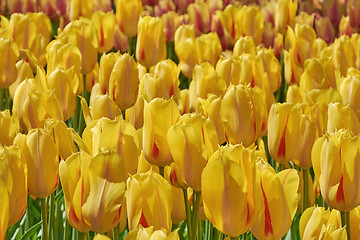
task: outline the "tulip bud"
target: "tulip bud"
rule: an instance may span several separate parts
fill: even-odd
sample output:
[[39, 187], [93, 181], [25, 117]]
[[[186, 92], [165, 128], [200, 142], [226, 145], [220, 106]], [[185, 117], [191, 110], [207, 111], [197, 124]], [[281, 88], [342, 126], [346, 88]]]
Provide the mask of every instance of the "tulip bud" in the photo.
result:
[[140, 15], [142, 11], [142, 5], [141, 0], [130, 0], [132, 1], [126, 0], [118, 0], [116, 3], [116, 18], [120, 29], [126, 36], [131, 37], [135, 36], [137, 32], [137, 28]]
[[281, 0], [277, 2], [277, 3], [275, 15], [275, 25], [279, 33], [285, 34], [287, 29], [287, 26], [290, 26], [292, 29], [294, 26], [294, 21], [296, 14], [298, 5], [298, 1], [288, 0]]
[[7, 109], [1, 112], [0, 113], [0, 137], [1, 135], [0, 142], [0, 146], [11, 146], [15, 137], [20, 131], [19, 118], [15, 115], [10, 115], [10, 111]]
[[[176, 54], [179, 59], [179, 67], [184, 75], [189, 78], [191, 79], [194, 66], [201, 63], [201, 54], [200, 50], [199, 41], [196, 39], [191, 37], [184, 40], [176, 40], [176, 35], [178, 34], [175, 34], [175, 50]], [[175, 32], [181, 34], [179, 33], [181, 32], [177, 31]]]
[[69, 16], [71, 21], [73, 21], [80, 18], [80, 17], [89, 18], [90, 18], [92, 13], [93, 13], [94, 7], [94, 1], [80, 0], [73, 0], [68, 4], [70, 5], [69, 8], [70, 9]]
[[216, 65], [216, 70], [225, 81], [227, 86], [231, 84], [235, 85], [239, 84], [239, 82], [242, 70], [241, 69], [241, 62], [239, 57], [237, 56], [233, 56], [230, 58], [225, 58], [221, 57], [218, 61]]
[[16, 88], [17, 88], [22, 81], [30, 78], [34, 78], [34, 76], [33, 72], [29, 63], [23, 60], [21, 60], [16, 63], [17, 73], [18, 71], [16, 81], [9, 86], [9, 94], [12, 100], [14, 99], [14, 96]]
[[124, 52], [128, 50], [129, 46], [129, 39], [120, 29], [118, 25], [115, 26], [114, 35], [114, 48], [119, 51], [122, 52]]
[[198, 1], [200, 2], [193, 3], [189, 5], [188, 4], [187, 11], [190, 19], [190, 23], [194, 25], [196, 34], [196, 36], [200, 36], [202, 33], [206, 33], [209, 32], [210, 26], [210, 13], [207, 4], [203, 2]]
[[116, 102], [120, 109], [124, 110], [134, 105], [138, 94], [138, 88], [139, 82], [138, 71], [135, 60], [128, 54], [123, 54], [115, 63], [113, 69], [110, 75], [109, 82], [109, 94], [112, 99]]
[[221, 22], [223, 28], [225, 32], [225, 35], [229, 42], [231, 46], [232, 46], [241, 35], [240, 30], [241, 32], [240, 25], [237, 20], [239, 16], [240, 10], [242, 8], [237, 8], [237, 7], [231, 4], [226, 7], [223, 11], [216, 11], [216, 14], [219, 18]]
[[105, 13], [101, 11], [97, 11], [91, 16], [91, 20], [95, 27], [97, 37], [99, 44], [99, 50], [98, 48], [99, 53], [107, 52], [113, 47], [114, 43], [114, 36], [113, 38], [116, 22], [115, 15], [111, 12]]
[[143, 94], [138, 94], [137, 101], [136, 99], [135, 105], [127, 109], [126, 108], [125, 114], [126, 120], [133, 124], [133, 126], [137, 129], [141, 128], [143, 127], [144, 119], [144, 98]]
[[195, 39], [195, 30], [194, 25], [185, 25], [183, 24], [177, 28], [175, 32], [174, 41], [175, 45], [176, 45], [185, 40], [189, 38], [191, 38]]
[[334, 60], [335, 67], [340, 68], [341, 74], [342, 76], [346, 76], [347, 72], [347, 69], [351, 68], [355, 66], [355, 55], [352, 46], [351, 41], [349, 37], [345, 35], [344, 35], [339, 38], [336, 39], [333, 45], [333, 62]]
[[162, 177], [151, 170], [143, 174], [139, 173], [132, 176], [127, 180], [127, 190], [126, 201], [128, 216], [129, 229], [132, 230], [136, 228], [140, 225], [146, 228], [147, 227], [152, 226], [158, 230], [163, 228], [167, 233], [170, 233], [172, 225], [171, 215], [172, 209], [172, 192], [171, 185]]
[[[269, 82], [270, 90], [272, 92], [274, 92], [278, 90], [281, 84], [281, 67], [279, 62], [272, 51], [264, 48], [259, 51], [258, 52], [256, 57], [257, 61], [255, 62], [259, 62], [263, 64], [264, 71], [267, 77], [267, 81]], [[257, 73], [256, 72], [255, 76], [259, 74]]]
[[139, 226], [139, 227], [132, 230], [126, 235], [125, 240], [135, 240], [139, 239], [148, 240], [180, 240], [179, 236], [177, 232], [179, 230], [175, 230], [169, 234], [168, 235], [164, 229], [158, 230], [154, 230], [154, 226], [153, 226], [146, 228]]
[[148, 68], [154, 65], [160, 61], [166, 59], [166, 41], [164, 28], [160, 18], [154, 18], [148, 16], [140, 18], [138, 25], [138, 35], [136, 49], [136, 57], [141, 64]]
[[234, 46], [233, 52], [233, 56], [240, 56], [245, 53], [252, 54], [250, 55], [256, 56], [256, 48], [255, 43], [252, 37], [246, 36], [244, 37], [240, 37], [236, 42]]
[[222, 49], [219, 37], [216, 33], [210, 33], [206, 34], [202, 34], [198, 39], [199, 44], [202, 48], [200, 52], [202, 62], [208, 62], [212, 65], [215, 66], [219, 58], [222, 53]]
[[320, 17], [319, 19], [315, 19], [315, 25], [317, 36], [325, 40], [325, 42], [329, 44], [333, 42], [335, 38], [335, 30], [331, 23], [329, 18], [327, 17]]
[[251, 229], [251, 231], [257, 239], [280, 239], [288, 232], [297, 209], [298, 201], [298, 197], [297, 193], [299, 182], [299, 177], [295, 169], [290, 169], [284, 170], [276, 174], [274, 169], [269, 164], [259, 161], [257, 165], [259, 172], [257, 179], [256, 190], [255, 188], [257, 202], [256, 211], [257, 217]]
[[319, 181], [322, 195], [327, 204], [332, 208], [334, 208], [340, 211], [349, 211], [360, 204], [360, 195], [357, 186], [357, 184], [360, 180], [354, 173], [360, 170], [358, 150], [359, 152], [359, 138], [348, 130], [342, 129], [339, 131], [325, 135], [317, 140], [314, 144], [311, 157], [313, 165], [315, 176]]
[[1, 58], [0, 71], [0, 88], [7, 88], [14, 82], [15, 82], [17, 75], [16, 61], [19, 56], [19, 50], [16, 44], [12, 39], [0, 38], [0, 52], [3, 57]]
[[[257, 87], [251, 88], [244, 85], [231, 85], [228, 89], [221, 103], [220, 113], [221, 119], [225, 134], [226, 141], [234, 144], [241, 143], [246, 147], [250, 146], [259, 137], [266, 131], [267, 123], [267, 111], [265, 103], [264, 92]], [[268, 125], [272, 128], [274, 126]]]
[[359, 119], [360, 115], [360, 110], [358, 102], [358, 98], [360, 97], [359, 93], [360, 81], [360, 72], [359, 70], [354, 68], [350, 68], [349, 70], [348, 68], [348, 75], [344, 78], [343, 78], [341, 83], [339, 87], [339, 91], [342, 97], [344, 104], [349, 104], [349, 105], [355, 112]]
[[178, 67], [175, 62], [169, 59], [167, 59], [157, 63], [155, 66], [154, 73], [156, 75], [165, 83], [165, 86], [169, 93], [170, 98], [171, 97], [173, 96], [175, 101], [178, 99], [179, 91], [180, 91], [179, 87], [178, 87], [180, 83], [179, 78], [179, 72], [180, 74]]
[[254, 40], [255, 44], [258, 45], [261, 43], [262, 39], [264, 25], [264, 21], [263, 16], [259, 7], [254, 5], [246, 6], [246, 5], [241, 8], [241, 9], [239, 13], [241, 20], [242, 18], [241, 24], [241, 28], [242, 36], [251, 36]]
[[[9, 202], [9, 226], [13, 225], [21, 219], [25, 212], [27, 201], [27, 186], [26, 171], [26, 167], [25, 163], [21, 160], [21, 153], [18, 147], [10, 146], [12, 147], [6, 147], [0, 150], [0, 181], [4, 181], [8, 192]], [[1, 226], [1, 220], [0, 223]]]
[[172, 158], [167, 140], [167, 133], [169, 128], [173, 125], [180, 120], [180, 114], [177, 106], [174, 100], [166, 100], [159, 98], [155, 98], [149, 103], [145, 101], [144, 106], [144, 115], [143, 138], [143, 149], [145, 158], [151, 163], [159, 167], [163, 167], [173, 162], [173, 158]]
[[345, 105], [341, 103], [337, 102], [335, 103], [329, 103], [328, 108], [327, 130], [328, 133], [334, 132], [338, 129], [348, 129], [354, 133], [356, 135], [360, 133], [360, 122], [355, 112], [349, 105]]
[[174, 37], [176, 29], [180, 26], [182, 19], [177, 13], [173, 11], [169, 11], [169, 12], [164, 13], [161, 17], [162, 22], [165, 29], [166, 41], [169, 42], [174, 41]]
[[58, 150], [56, 146], [55, 140], [49, 133], [42, 129], [32, 129], [27, 135], [25, 144], [22, 147], [22, 154], [26, 160], [27, 166], [27, 171], [28, 191], [30, 195], [44, 199], [57, 189], [58, 181], [59, 161]]
[[[255, 155], [248, 154], [240, 155], [242, 157], [232, 158], [228, 158], [228, 154], [224, 156], [216, 157], [207, 164], [203, 171], [201, 179], [201, 185], [204, 208], [205, 215], [214, 226], [222, 232], [233, 237], [237, 236], [249, 230], [255, 220], [255, 194], [254, 190], [255, 180]], [[240, 153], [248, 150], [239, 145], [231, 149], [239, 149]], [[239, 218], [239, 213], [242, 216], [248, 216]]]

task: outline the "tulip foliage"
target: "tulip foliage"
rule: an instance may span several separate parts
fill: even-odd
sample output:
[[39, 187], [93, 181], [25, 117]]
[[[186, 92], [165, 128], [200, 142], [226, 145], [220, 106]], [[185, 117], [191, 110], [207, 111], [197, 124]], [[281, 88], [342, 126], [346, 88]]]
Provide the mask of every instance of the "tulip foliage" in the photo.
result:
[[360, 239], [360, 223], [360, 3], [355, 0], [222, 0], [0, 0], [0, 130], [0, 240], [41, 239], [45, 240], [136, 239], [163, 240], [318, 239]]

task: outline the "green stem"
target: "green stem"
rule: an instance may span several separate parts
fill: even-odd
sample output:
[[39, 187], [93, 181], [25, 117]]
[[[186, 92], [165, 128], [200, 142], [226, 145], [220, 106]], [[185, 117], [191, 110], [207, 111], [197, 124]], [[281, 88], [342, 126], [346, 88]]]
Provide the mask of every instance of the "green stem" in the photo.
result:
[[47, 240], [49, 239], [48, 232], [47, 218], [47, 214], [46, 199], [41, 199], [41, 206], [42, 222], [42, 240]]
[[28, 224], [27, 228], [24, 228], [27, 230], [31, 228], [32, 226], [31, 220], [32, 220], [30, 216], [30, 197], [28, 194], [27, 199], [27, 204], [26, 208], [27, 214], [26, 216], [27, 220], [27, 226]]
[[65, 221], [65, 227], [64, 232], [65, 240], [69, 240], [70, 228], [70, 226], [66, 218]]
[[214, 230], [213, 232], [214, 228], [213, 224], [209, 221], [208, 220], [209, 224], [209, 239], [212, 240], [213, 240], [214, 232]]
[[135, 52], [136, 50], [136, 43], [137, 41], [136, 36], [132, 36], [134, 37], [129, 37], [129, 55], [134, 56], [132, 57], [136, 60]]
[[308, 185], [308, 181], [309, 169], [303, 169], [303, 200], [302, 207], [303, 213], [308, 207], [309, 196]]
[[10, 111], [10, 101], [9, 90], [7, 87], [6, 89], [2, 89], [4, 90], [4, 94], [5, 102], [6, 109], [9, 109]]
[[55, 192], [50, 195], [50, 213], [49, 218], [50, 216], [49, 223], [49, 239], [51, 239], [53, 238], [55, 234], [54, 233], [54, 228], [55, 212], [55, 200], [54, 198]]
[[[80, 108], [79, 111], [79, 115], [78, 120], [79, 118], [78, 129], [78, 134], [81, 136], [82, 135], [84, 119], [83, 112], [81, 108], [81, 105], [79, 101]], [[83, 75], [83, 90], [81, 95], [84, 99], [86, 96], [85, 96], [86, 94], [86, 75]]]
[[4, 91], [3, 90], [5, 89], [0, 89], [0, 111], [2, 111], [4, 106]]
[[126, 110], [121, 110], [122, 114], [122, 117], [125, 121], [126, 117]]
[[282, 172], [280, 171], [284, 170], [285, 166], [285, 164], [283, 164], [279, 163], [278, 172]]
[[342, 227], [345, 227], [346, 225], [347, 239], [350, 240], [351, 240], [350, 223], [349, 211], [341, 211], [341, 215]]
[[117, 226], [113, 228], [113, 240], [119, 240], [119, 225], [117, 225]]
[[191, 239], [191, 221], [190, 208], [188, 200], [187, 189], [183, 189], [183, 193], [185, 205], [186, 215], [187, 230], [188, 234], [188, 239]]
[[201, 217], [199, 213], [198, 220], [198, 227], [197, 231], [198, 235], [198, 240], [201, 240], [202, 238], [201, 223]]
[[164, 176], [164, 167], [159, 167], [159, 173], [163, 178]]
[[240, 240], [239, 236], [235, 236], [237, 237], [230, 237], [230, 240]]
[[81, 109], [80, 98], [78, 97], [76, 97], [76, 108], [73, 115], [72, 128], [75, 130], [79, 129], [78, 128], [79, 117], [80, 107]]
[[192, 225], [192, 239], [195, 240], [197, 235], [197, 231], [199, 230], [201, 233], [201, 230], [199, 229], [198, 228], [198, 220], [200, 216], [200, 204], [201, 192], [199, 191], [193, 191], [193, 208]]

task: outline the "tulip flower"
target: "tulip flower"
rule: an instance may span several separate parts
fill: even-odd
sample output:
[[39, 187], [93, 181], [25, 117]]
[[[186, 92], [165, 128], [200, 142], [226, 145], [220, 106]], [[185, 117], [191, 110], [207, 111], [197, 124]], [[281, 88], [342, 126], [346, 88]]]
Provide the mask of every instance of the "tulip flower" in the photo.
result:
[[14, 82], [15, 82], [17, 75], [17, 69], [15, 64], [17, 59], [19, 56], [19, 50], [16, 43], [11, 39], [4, 38], [0, 38], [0, 52], [3, 57], [1, 58], [2, 64], [0, 64], [0, 88], [7, 88]]
[[137, 28], [140, 15], [142, 11], [142, 5], [141, 0], [118, 0], [116, 3], [116, 18], [120, 29], [126, 36], [131, 37], [135, 36], [137, 32]]
[[258, 52], [256, 57], [260, 63], [261, 61], [263, 66], [263, 67], [265, 74], [266, 72], [267, 79], [269, 83], [271, 93], [272, 92], [274, 92], [278, 90], [281, 84], [281, 67], [279, 62], [272, 51], [264, 48], [259, 51]]
[[347, 72], [347, 69], [351, 68], [355, 66], [355, 55], [352, 46], [350, 38], [346, 35], [344, 35], [339, 38], [337, 38], [332, 46], [333, 46], [333, 59], [335, 67], [340, 68], [340, 71], [342, 76], [346, 76]]
[[[226, 94], [225, 94], [221, 103], [220, 112], [221, 119], [225, 134], [226, 141], [234, 144], [241, 143], [246, 147], [250, 146], [261, 134], [266, 131], [267, 121], [267, 110], [265, 104], [264, 94], [262, 90], [257, 87], [252, 88], [242, 85], [237, 85], [233, 86], [231, 85], [227, 90]], [[274, 126], [268, 125], [272, 128]]]
[[6, 234], [8, 226], [9, 218], [9, 200], [8, 193], [6, 188], [6, 184], [0, 179], [0, 196], [2, 200], [2, 204], [0, 204], [0, 239], [5, 239]]
[[17, 73], [17, 77], [14, 83], [12, 83], [9, 87], [9, 94], [12, 100], [14, 99], [14, 97], [15, 91], [19, 84], [23, 81], [30, 78], [34, 78], [34, 75], [31, 67], [29, 63], [23, 60], [21, 60], [16, 63]]
[[137, 101], [136, 99], [135, 105], [134, 105], [126, 110], [125, 113], [126, 120], [130, 122], [136, 129], [142, 128], [143, 127], [144, 119], [144, 98], [143, 94], [138, 94]]
[[285, 103], [277, 103], [273, 104], [270, 110], [268, 122], [268, 144], [270, 155], [278, 162], [283, 164], [291, 160], [295, 157], [298, 156], [300, 139], [299, 141], [300, 129], [299, 123], [301, 119], [301, 113], [300, 108], [293, 104]]
[[349, 105], [355, 112], [359, 119], [360, 115], [360, 109], [358, 103], [360, 95], [359, 96], [360, 78], [360, 72], [359, 70], [354, 68], [350, 68], [349, 70], [348, 68], [348, 75], [344, 78], [343, 78], [339, 87], [339, 91], [342, 97], [344, 105], [345, 104], [349, 104]]
[[255, 44], [258, 45], [261, 43], [262, 39], [264, 25], [264, 21], [263, 16], [259, 7], [254, 5], [248, 6], [244, 5], [241, 9], [239, 13], [239, 17], [242, 19], [240, 28], [241, 30], [241, 35], [244, 36], [251, 36], [254, 40]]
[[170, 98], [173, 95], [175, 102], [178, 98], [179, 93], [180, 89], [178, 87], [180, 83], [179, 79], [179, 75], [180, 73], [178, 67], [175, 62], [169, 59], [167, 59], [157, 63], [155, 66], [154, 73], [156, 75], [164, 82], [165, 86], [169, 93]]
[[[191, 78], [194, 66], [201, 63], [201, 54], [200, 50], [199, 41], [196, 39], [191, 37], [181, 41], [177, 42], [176, 37], [176, 33], [175, 36], [175, 50], [176, 54], [179, 59], [179, 67], [184, 75], [189, 78]], [[175, 32], [178, 33], [178, 31]]]
[[161, 15], [161, 19], [164, 27], [165, 29], [166, 41], [169, 42], [174, 41], [174, 37], [176, 29], [179, 27], [182, 21], [182, 18], [174, 11], [169, 11]]
[[91, 20], [95, 27], [99, 45], [99, 50], [98, 50], [100, 53], [107, 52], [113, 47], [114, 38], [113, 37], [115, 29], [116, 21], [115, 15], [111, 12], [105, 13], [101, 11], [97, 11], [91, 16]]
[[127, 206], [129, 230], [132, 230], [141, 225], [146, 228], [152, 226], [157, 230], [163, 229], [168, 233], [170, 233], [172, 225], [171, 215], [172, 209], [172, 192], [171, 185], [162, 177], [151, 170], [143, 174], [139, 173], [132, 176], [127, 180], [126, 204]]
[[40, 0], [38, 3], [38, 10], [45, 13], [47, 15], [52, 19], [57, 18], [66, 14], [67, 2], [66, 0], [60, 0], [56, 1], [52, 0]]
[[190, 5], [192, 2], [193, 4], [195, 0], [174, 0], [174, 5], [175, 3], [176, 9], [177, 9], [182, 12], [185, 12], [189, 4]]
[[84, 219], [90, 226], [91, 230], [98, 233], [104, 233], [109, 231], [115, 227], [121, 220], [120, 227], [120, 231], [124, 230], [126, 223], [126, 211], [124, 206], [125, 202], [125, 191], [126, 185], [125, 183], [127, 176], [123, 160], [117, 153], [106, 151], [107, 152], [102, 152], [95, 156], [90, 160], [88, 176], [90, 185], [88, 196], [82, 207], [82, 211]]
[[240, 37], [235, 43], [233, 50], [233, 55], [236, 56], [240, 56], [245, 53], [248, 53], [254, 56], [256, 56], [256, 46], [254, 41], [252, 37], [246, 36], [244, 37]]
[[120, 29], [118, 25], [115, 26], [114, 35], [114, 48], [119, 51], [122, 52], [124, 52], [128, 50], [129, 48], [129, 39]]
[[14, 139], [17, 134], [20, 130], [19, 120], [16, 115], [10, 115], [10, 111], [7, 109], [1, 112], [0, 113], [0, 135], [2, 136], [0, 140], [0, 146], [8, 146], [12, 145]]
[[73, 21], [77, 19], [79, 19], [79, 17], [90, 18], [92, 13], [93, 13], [94, 7], [94, 1], [78, 0], [72, 0], [71, 2], [70, 0], [69, 7], [70, 11], [69, 14], [70, 20]]
[[218, 61], [216, 65], [216, 70], [225, 81], [227, 86], [231, 84], [235, 85], [239, 84], [240, 76], [242, 71], [241, 68], [241, 62], [239, 57], [237, 56], [232, 56], [231, 58], [227, 58], [221, 57]]
[[113, 70], [114, 66], [116, 62], [122, 55], [118, 52], [111, 52], [107, 54], [103, 54], [100, 59], [99, 72], [99, 82], [101, 86], [103, 94], [107, 93], [111, 93], [109, 91], [109, 84], [110, 76]]
[[124, 120], [119, 117], [118, 116], [115, 120], [111, 120], [107, 118], [103, 118], [90, 122], [84, 130], [83, 135], [82, 133], [83, 142], [78, 143], [79, 147], [93, 156], [99, 153], [103, 149], [108, 149], [111, 151], [117, 152], [123, 160], [126, 169], [126, 173], [135, 174], [138, 166], [138, 162], [137, 160], [140, 153], [138, 136], [135, 129], [132, 124]]
[[210, 33], [206, 34], [203, 34], [197, 39], [199, 43], [199, 46], [203, 46], [200, 52], [202, 62], [208, 62], [212, 65], [215, 66], [219, 58], [222, 53], [222, 49], [220, 40], [217, 34], [215, 33]]
[[360, 122], [355, 112], [349, 105], [345, 105], [341, 103], [337, 102], [338, 103], [329, 103], [328, 108], [327, 133], [336, 132], [337, 129], [348, 129], [354, 133], [356, 135], [360, 133]]
[[[216, 157], [207, 164], [203, 171], [201, 179], [201, 185], [204, 208], [205, 215], [214, 226], [222, 232], [233, 237], [237, 236], [249, 230], [255, 219], [255, 194], [254, 190], [255, 180], [255, 155], [245, 154], [239, 158], [231, 159], [226, 156]], [[240, 151], [248, 151], [244, 148], [238, 147]]]
[[42, 129], [32, 129], [27, 135], [25, 144], [21, 147], [23, 156], [26, 161], [27, 165], [27, 173], [28, 191], [30, 195], [43, 199], [50, 195], [57, 188], [58, 182], [59, 161], [58, 150], [55, 142], [53, 137], [49, 133]]
[[256, 216], [255, 221], [251, 229], [251, 231], [257, 239], [280, 239], [288, 232], [297, 209], [298, 203], [298, 198], [297, 191], [299, 183], [299, 177], [295, 169], [290, 169], [284, 170], [276, 174], [274, 169], [267, 163], [260, 161], [257, 164], [259, 172], [257, 179], [256, 190], [255, 188], [257, 202], [256, 209]]
[[162, 23], [160, 18], [154, 18], [148, 16], [140, 18], [138, 25], [138, 33], [136, 49], [136, 58], [141, 64], [147, 68], [149, 68], [157, 63], [162, 60], [166, 59], [166, 44], [165, 31]]
[[132, 230], [126, 235], [125, 240], [135, 240], [139, 239], [148, 240], [178, 240], [180, 239], [178, 234], [176, 230], [167, 235], [166, 231], [162, 229], [163, 230], [155, 230], [153, 226], [145, 228], [141, 226], [140, 227]]
[[195, 39], [195, 30], [194, 25], [185, 25], [183, 24], [176, 29], [174, 39], [174, 44], [176, 45], [185, 40], [189, 38], [191, 38]]
[[6, 147], [0, 150], [0, 181], [4, 181], [8, 192], [9, 202], [9, 226], [13, 225], [21, 219], [25, 212], [27, 201], [27, 186], [26, 171], [26, 167], [25, 163], [21, 160], [21, 153], [18, 147], [11, 146], [10, 147]]
[[128, 54], [124, 54], [118, 59], [117, 59], [115, 63], [109, 79], [109, 94], [112, 99], [116, 102], [120, 109], [124, 110], [134, 105], [137, 99], [139, 80], [138, 71], [135, 60]]
[[56, 143], [59, 154], [60, 157], [65, 160], [66, 159], [73, 153], [78, 152], [77, 148], [74, 143], [72, 136], [71, 137], [71, 132], [67, 126], [63, 121], [55, 119], [49, 119], [51, 118], [45, 120], [44, 129], [51, 134], [52, 134], [55, 142]]
[[[95, 68], [97, 61], [97, 57], [99, 44], [98, 41], [95, 28], [89, 19], [85, 18], [80, 18], [80, 20], [73, 21], [66, 26], [58, 35], [58, 39], [64, 43], [70, 43], [78, 47], [81, 53], [82, 58], [81, 71], [82, 74], [85, 75], [91, 72]], [[77, 2], [76, 0], [71, 2]]]
[[329, 18], [327, 17], [320, 17], [319, 19], [315, 19], [315, 25], [317, 36], [325, 40], [325, 42], [329, 44], [333, 42], [335, 38], [335, 30]]
[[325, 135], [317, 140], [314, 144], [311, 157], [315, 174], [315, 178], [319, 180], [321, 192], [324, 199], [329, 206], [340, 211], [349, 211], [360, 204], [360, 196], [357, 185], [360, 180], [355, 173], [360, 170], [358, 151], [359, 145], [359, 137], [353, 135], [349, 130], [341, 129], [336, 132]]
[[10, 15], [14, 13], [19, 13], [34, 12], [35, 10], [35, 2], [22, 0], [16, 0], [14, 1], [6, 0], [8, 10]]
[[97, 234], [94, 236], [94, 240], [111, 240], [111, 238], [105, 235], [101, 234]]
[[202, 2], [196, 2], [189, 5], [188, 4], [187, 10], [188, 16], [189, 14], [190, 23], [194, 25], [195, 29], [196, 36], [200, 36], [202, 33], [206, 33], [209, 32], [210, 24], [210, 13], [206, 3]]
[[171, 215], [171, 217], [173, 224], [179, 224], [182, 222], [186, 219], [185, 204], [184, 200], [183, 193], [182, 189], [172, 186], [173, 198], [173, 207]]
[[287, 26], [294, 27], [294, 22], [295, 16], [297, 11], [298, 3], [297, 1], [289, 0], [281, 0], [277, 2], [275, 16], [275, 24], [276, 28], [280, 33], [285, 34], [287, 29]]
[[350, 223], [351, 239], [357, 239], [360, 235], [360, 227], [359, 229], [360, 223], [360, 211], [359, 213], [360, 207], [355, 207], [350, 213]]
[[145, 158], [151, 163], [160, 167], [164, 167], [174, 161], [171, 155], [167, 139], [167, 133], [169, 128], [173, 125], [180, 120], [180, 114], [177, 106], [174, 100], [166, 100], [159, 98], [155, 98], [149, 103], [145, 101], [144, 106], [144, 114], [143, 137], [143, 149]]
[[335, 239], [333, 240], [347, 239], [347, 236], [345, 228], [341, 228], [341, 221], [340, 214], [336, 209], [330, 210], [326, 210], [322, 207], [311, 207], [306, 209], [302, 215], [300, 221], [300, 235], [302, 239]]

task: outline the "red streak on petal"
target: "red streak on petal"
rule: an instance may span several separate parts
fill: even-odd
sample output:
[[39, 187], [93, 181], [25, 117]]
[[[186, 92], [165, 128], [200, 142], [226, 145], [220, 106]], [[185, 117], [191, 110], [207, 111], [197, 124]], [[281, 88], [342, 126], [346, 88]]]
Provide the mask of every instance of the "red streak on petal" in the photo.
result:
[[294, 70], [293, 68], [292, 71], [290, 83], [294, 84], [295, 83], [295, 79]]
[[154, 140], [152, 152], [152, 156], [155, 158], [158, 158], [159, 154], [159, 150]]
[[142, 211], [141, 217], [139, 223], [139, 225], [144, 226], [142, 227], [147, 228], [148, 226], [147, 220], [146, 219]]
[[249, 204], [247, 201], [247, 217], [246, 224], [248, 224], [249, 223], [251, 219], [250, 214]]
[[261, 132], [265, 131], [266, 125], [264, 120], [261, 127]]
[[233, 18], [232, 20], [231, 35], [232, 38], [235, 39], [235, 33], [236, 35], [235, 28], [235, 23]]
[[104, 33], [103, 28], [101, 25], [100, 32], [100, 47], [104, 47], [105, 43], [104, 42], [105, 38], [104, 40]]
[[173, 169], [170, 174], [170, 182], [173, 186], [174, 185], [178, 182], [177, 175], [175, 169]]
[[120, 219], [121, 214], [122, 204], [119, 208], [118, 212], [114, 219], [112, 223], [114, 224], [118, 222]]
[[203, 143], [206, 145], [205, 141], [204, 130], [202, 127], [202, 135]]
[[253, 88], [255, 87], [255, 83], [254, 76], [252, 77], [251, 86], [250, 84], [251, 88]]
[[287, 125], [288, 123], [289, 116], [288, 114], [287, 119], [285, 125], [285, 126], [280, 142], [279, 146], [278, 153], [277, 152], [278, 157], [285, 157], [286, 149], [286, 145], [285, 138]]
[[345, 202], [344, 194], [343, 185], [343, 176], [342, 174], [340, 181], [336, 196], [336, 200], [338, 203], [341, 202]]
[[170, 92], [169, 93], [170, 97], [173, 96], [174, 92], [174, 85], [171, 85]]
[[70, 206], [69, 215], [70, 220], [74, 222], [75, 223], [79, 223], [79, 219], [77, 217], [74, 209], [73, 206]]
[[262, 182], [261, 180], [261, 187], [264, 200], [265, 214], [265, 235], [266, 237], [269, 233], [273, 234], [273, 230], [269, 208], [267, 198], [263, 189]]
[[144, 49], [145, 48], [141, 49], [140, 56], [140, 60], [145, 60], [145, 53]]

